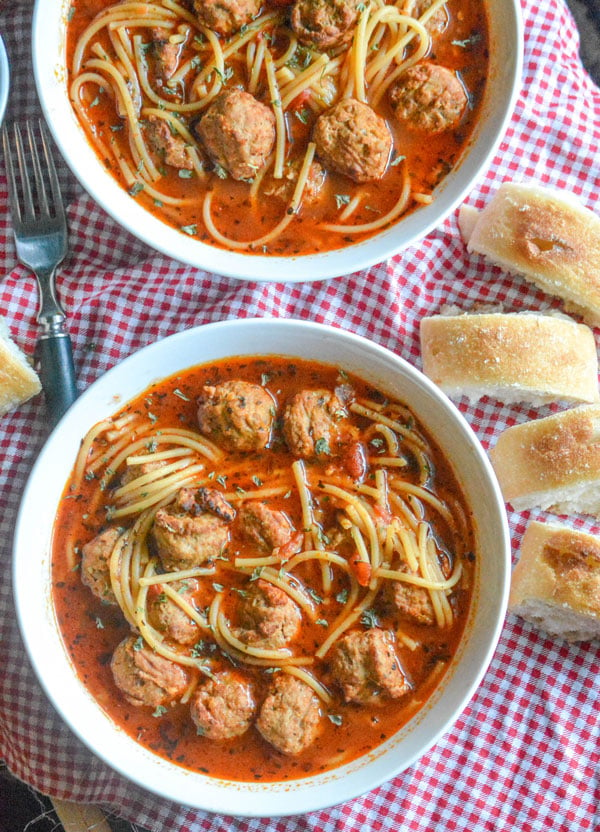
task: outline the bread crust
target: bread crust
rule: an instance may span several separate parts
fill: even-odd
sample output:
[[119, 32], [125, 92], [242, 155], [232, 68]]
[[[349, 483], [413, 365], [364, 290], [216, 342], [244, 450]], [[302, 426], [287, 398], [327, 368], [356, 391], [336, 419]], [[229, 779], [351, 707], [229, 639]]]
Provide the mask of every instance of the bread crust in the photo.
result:
[[527, 401], [535, 404], [559, 400], [574, 403], [591, 403], [600, 401], [598, 386], [598, 363], [594, 335], [588, 327], [562, 316], [527, 313], [496, 313], [466, 314], [440, 315], [423, 318], [420, 327], [421, 349], [424, 373], [450, 396], [467, 395], [472, 401], [488, 395], [507, 401]]
[[570, 195], [537, 184], [505, 182], [498, 190], [469, 229], [467, 249], [485, 256], [495, 264], [510, 272], [520, 274], [543, 290], [564, 300], [567, 309], [580, 314], [591, 324], [600, 324], [600, 218]]
[[600, 538], [562, 525], [541, 523], [534, 520], [528, 527], [522, 539], [520, 558], [512, 574], [509, 601], [509, 609], [552, 634], [560, 636], [570, 641], [600, 638]]
[[494, 448], [490, 450], [490, 457], [504, 497], [517, 511], [537, 507], [567, 514], [578, 511], [600, 517], [600, 405], [593, 404], [580, 406], [544, 418], [530, 421], [509, 428], [501, 434]]
[[24, 353], [10, 339], [7, 325], [4, 319], [0, 317], [0, 416], [5, 414], [41, 391], [41, 386], [38, 376], [30, 365]]

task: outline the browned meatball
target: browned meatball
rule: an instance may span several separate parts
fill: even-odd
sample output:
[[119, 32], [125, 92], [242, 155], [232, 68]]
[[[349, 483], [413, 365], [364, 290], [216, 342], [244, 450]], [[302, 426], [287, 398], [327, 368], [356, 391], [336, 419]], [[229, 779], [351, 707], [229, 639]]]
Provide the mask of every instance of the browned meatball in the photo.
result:
[[176, 168], [189, 170], [193, 169], [193, 163], [186, 151], [187, 145], [183, 137], [173, 133], [168, 123], [160, 117], [149, 115], [146, 124], [146, 132], [150, 143], [166, 164]]
[[190, 705], [191, 717], [199, 734], [214, 740], [224, 740], [239, 736], [246, 732], [254, 719], [256, 707], [251, 686], [233, 671], [225, 671], [216, 675], [199, 686], [195, 692]]
[[[431, 625], [435, 620], [434, 612], [429, 592], [422, 587], [400, 581], [388, 581], [385, 586], [383, 596], [384, 602], [403, 616], [410, 618], [420, 624]], [[400, 571], [408, 571], [407, 567], [400, 567]]]
[[168, 29], [160, 28], [151, 28], [151, 50], [150, 55], [153, 60], [153, 67], [155, 79], [161, 85], [172, 77], [176, 71], [178, 66], [181, 49], [181, 44], [169, 41], [171, 33]]
[[[198, 640], [200, 633], [200, 627], [188, 616], [184, 610], [180, 607], [163, 592], [160, 585], [151, 586], [148, 596], [148, 621], [157, 630], [180, 644], [193, 644]], [[169, 584], [170, 588], [177, 592], [186, 602], [195, 608], [193, 594], [198, 588], [198, 583], [193, 579], [187, 579], [183, 581], [174, 581]]]
[[356, 631], [345, 636], [337, 642], [332, 650], [331, 667], [334, 678], [339, 685], [346, 701], [361, 703], [373, 702], [383, 696], [399, 698], [409, 691], [410, 687], [400, 667], [390, 634], [378, 628], [365, 631]]
[[382, 177], [386, 169], [392, 146], [392, 137], [386, 122], [367, 104], [354, 99], [347, 98], [342, 100], [321, 115], [316, 121], [313, 132], [313, 139], [316, 144], [316, 152], [327, 168], [345, 175], [359, 183], [376, 181]]
[[407, 69], [390, 89], [389, 97], [396, 119], [409, 129], [431, 133], [440, 133], [457, 125], [465, 110], [467, 103], [467, 96], [462, 85], [453, 71], [445, 67], [425, 61]]
[[305, 390], [296, 394], [286, 405], [283, 416], [283, 431], [286, 442], [291, 452], [298, 457], [308, 459], [320, 458], [326, 459], [337, 454], [340, 445], [346, 436], [345, 424], [346, 412], [343, 404], [334, 393], [324, 389]]
[[186, 671], [180, 666], [156, 653], [134, 636], [130, 636], [123, 640], [116, 649], [112, 657], [111, 668], [115, 683], [132, 705], [154, 707], [167, 704], [183, 695], [189, 682]]
[[194, 0], [194, 10], [199, 21], [203, 25], [219, 34], [226, 36], [233, 34], [250, 22], [259, 12], [261, 5], [260, 0]]
[[269, 444], [275, 413], [275, 404], [268, 392], [261, 386], [242, 381], [229, 381], [213, 386], [205, 386], [198, 401], [198, 421], [201, 432], [221, 446], [233, 451], [250, 451], [264, 449]]
[[235, 180], [250, 180], [263, 168], [275, 145], [275, 117], [272, 110], [249, 93], [238, 88], [233, 88], [217, 96], [195, 128], [198, 135], [212, 161], [230, 174]]
[[281, 752], [288, 755], [298, 755], [311, 745], [320, 733], [322, 716], [319, 700], [308, 685], [295, 677], [282, 672], [276, 675], [267, 696], [262, 705], [256, 724], [257, 728], [265, 740]]
[[159, 460], [157, 461], [128, 465], [121, 479], [121, 485], [128, 484], [137, 478], [145, 475], [165, 466], [168, 463], [164, 460]]
[[290, 20], [291, 27], [302, 44], [324, 51], [348, 43], [352, 38], [358, 19], [361, 0], [295, 0], [291, 11]]
[[167, 571], [196, 567], [213, 560], [221, 555], [229, 540], [229, 523], [221, 517], [209, 511], [205, 511], [198, 503], [190, 499], [190, 489], [182, 489], [174, 505], [159, 509], [156, 513], [152, 529], [153, 539], [163, 566]]
[[[282, 179], [273, 179], [265, 186], [264, 191], [266, 195], [275, 197], [289, 204], [294, 193], [302, 161], [295, 159], [284, 168], [284, 174]], [[309, 168], [307, 179], [302, 196], [303, 204], [313, 203], [318, 200], [325, 182], [326, 172], [318, 161], [313, 161]]]
[[119, 529], [111, 527], [104, 531], [82, 547], [81, 580], [98, 598], [107, 603], [116, 604], [116, 599], [112, 590], [109, 569], [109, 562], [115, 545], [120, 535]]
[[245, 643], [259, 648], [276, 649], [282, 648], [297, 635], [301, 622], [301, 613], [295, 602], [282, 590], [267, 581], [259, 579], [250, 584], [246, 595], [242, 599], [239, 610], [239, 621], [240, 627], [236, 632], [237, 637]]
[[258, 501], [253, 501], [245, 504], [240, 508], [239, 517], [244, 534], [248, 539], [263, 549], [271, 551], [290, 542], [295, 530], [287, 516], [283, 511], [271, 509], [263, 503]]
[[[425, 23], [425, 27], [432, 36], [439, 33], [445, 29], [448, 23], [448, 13], [445, 6], [441, 6], [433, 15], [431, 15]], [[407, 14], [418, 19], [427, 11], [432, 4], [434, 0], [405, 0], [404, 4], [401, 8], [402, 13]]]

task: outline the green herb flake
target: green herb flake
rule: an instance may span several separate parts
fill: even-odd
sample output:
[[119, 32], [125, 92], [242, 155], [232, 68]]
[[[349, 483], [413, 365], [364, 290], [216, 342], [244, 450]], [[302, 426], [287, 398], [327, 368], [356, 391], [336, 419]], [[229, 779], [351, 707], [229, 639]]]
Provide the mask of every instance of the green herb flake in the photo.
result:
[[186, 179], [191, 179], [193, 175], [193, 171], [190, 169], [181, 168], [183, 169], [179, 169], [178, 174], [179, 178]]
[[181, 231], [186, 234], [190, 236], [194, 236], [198, 233], [197, 226], [196, 224], [189, 224], [191, 225], [181, 226]]
[[162, 705], [158, 705], [155, 710], [152, 714], [153, 717], [158, 718], [162, 716], [166, 713], [167, 713], [167, 709], [166, 707]]
[[144, 184], [140, 182], [135, 182], [128, 190], [129, 195], [133, 197], [137, 196], [140, 192], [144, 190]]
[[225, 475], [218, 475], [216, 479], [219, 484], [223, 487], [227, 486], [226, 485], [227, 480], [227, 476]]
[[366, 609], [362, 614], [361, 619], [361, 623], [368, 629], [369, 629], [379, 626], [379, 621], [377, 615], [373, 609]]
[[253, 483], [258, 487], [260, 487], [263, 485], [263, 481], [257, 475], [253, 475], [252, 478]]
[[186, 396], [177, 388], [173, 389], [173, 394], [185, 401], [190, 401], [190, 399]]
[[319, 625], [325, 628], [329, 627], [329, 623], [327, 620], [323, 619], [317, 619], [316, 622]]
[[259, 566], [254, 569], [251, 576], [250, 577], [250, 581], [254, 581], [258, 580], [261, 576], [264, 568], [263, 566]]
[[339, 210], [343, 205], [348, 205], [350, 201], [350, 196], [346, 194], [335, 194], [336, 205]]
[[338, 726], [342, 725], [343, 721], [343, 719], [341, 715], [337, 714], [328, 714], [329, 719], [334, 725]]
[[135, 651], [139, 651], [143, 648], [144, 644], [143, 637], [139, 636], [132, 646]]
[[331, 451], [328, 441], [324, 437], [320, 437], [315, 443], [315, 452], [317, 456], [324, 455], [330, 455]]
[[337, 593], [338, 594], [334, 597], [339, 603], [344, 604], [348, 601], [349, 593], [348, 589], [346, 588]]
[[212, 585], [215, 592], [219, 593], [224, 591], [224, 586], [221, 584], [217, 583], [213, 583]]
[[398, 154], [393, 159], [390, 163], [390, 166], [396, 166], [406, 159], [406, 157], [407, 156]]
[[99, 629], [104, 629], [104, 625], [100, 617], [96, 617], [95, 620], [96, 628]]

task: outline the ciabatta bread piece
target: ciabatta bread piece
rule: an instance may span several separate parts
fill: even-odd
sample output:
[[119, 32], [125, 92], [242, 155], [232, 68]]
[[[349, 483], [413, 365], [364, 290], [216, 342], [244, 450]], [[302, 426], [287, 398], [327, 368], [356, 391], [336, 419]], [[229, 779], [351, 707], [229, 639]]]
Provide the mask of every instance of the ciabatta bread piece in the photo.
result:
[[424, 372], [450, 397], [467, 396], [472, 402], [488, 394], [504, 402], [526, 402], [536, 405], [559, 400], [573, 404], [600, 402], [598, 386], [598, 362], [595, 341], [591, 329], [563, 315], [528, 313], [459, 313], [452, 307], [437, 315], [423, 318], [420, 325], [421, 352]]
[[557, 524], [546, 524], [535, 521], [528, 526], [522, 540], [520, 558], [512, 574], [509, 602], [509, 609], [551, 635], [571, 641], [585, 641], [600, 638], [600, 538]]
[[546, 292], [564, 299], [566, 309], [582, 315], [587, 322], [600, 326], [600, 217], [584, 206], [571, 194], [533, 183], [506, 182], [502, 184], [485, 208], [474, 218], [472, 208], [465, 206], [459, 214], [459, 226], [469, 251], [483, 255], [495, 264], [509, 272], [520, 274]]
[[27, 357], [11, 339], [9, 330], [6, 320], [0, 315], [0, 417], [41, 391], [41, 385], [37, 375], [29, 363]]
[[582, 513], [600, 517], [600, 405], [593, 404], [580, 406], [541, 419], [533, 420], [508, 428], [500, 436], [490, 455], [504, 498], [517, 510], [526, 510], [536, 507], [560, 514]]

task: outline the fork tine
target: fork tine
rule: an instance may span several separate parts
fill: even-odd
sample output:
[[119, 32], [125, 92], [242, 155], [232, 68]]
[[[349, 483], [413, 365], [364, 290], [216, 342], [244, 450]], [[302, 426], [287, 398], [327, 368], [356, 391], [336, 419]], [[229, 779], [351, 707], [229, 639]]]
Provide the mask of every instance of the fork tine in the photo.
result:
[[[52, 208], [56, 217], [62, 219], [65, 217], [62, 197], [58, 177], [52, 152], [49, 146], [49, 141], [47, 131], [44, 124], [40, 119], [38, 122], [38, 127], [45, 164], [45, 169], [47, 170], [50, 187], [52, 194]], [[44, 192], [46, 197], [46, 190]]]
[[30, 220], [34, 218], [35, 212], [32, 192], [28, 174], [27, 173], [27, 159], [21, 131], [19, 125], [15, 122], [14, 129], [14, 133], [18, 170], [21, 186], [17, 193], [20, 193], [22, 198], [22, 221]]
[[17, 195], [18, 193], [13, 160], [13, 154], [11, 151], [8, 127], [2, 128], [2, 137], [5, 165], [8, 177], [9, 189], [9, 198], [13, 220], [22, 221], [22, 214]]
[[[42, 211], [46, 214], [50, 214], [45, 184], [43, 176], [36, 144], [36, 140], [34, 135], [31, 121], [27, 121], [26, 126], [27, 138], [28, 142], [38, 198]], [[46, 149], [44, 144], [44, 152], [47, 159]], [[39, 128], [41, 134], [41, 125]]]

